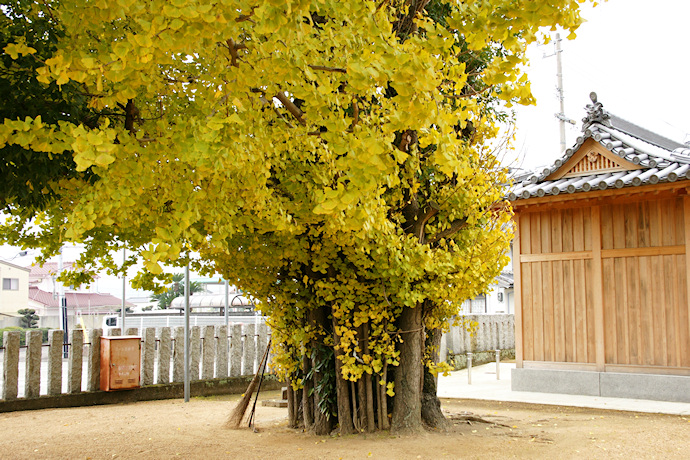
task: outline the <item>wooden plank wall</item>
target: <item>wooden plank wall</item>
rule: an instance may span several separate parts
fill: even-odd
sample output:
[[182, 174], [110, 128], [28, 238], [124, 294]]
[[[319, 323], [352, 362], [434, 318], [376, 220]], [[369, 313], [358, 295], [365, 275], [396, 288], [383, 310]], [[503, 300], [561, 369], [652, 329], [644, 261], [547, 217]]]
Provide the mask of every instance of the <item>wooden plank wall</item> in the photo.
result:
[[[522, 314], [515, 327], [521, 327], [523, 360], [534, 362], [596, 364], [598, 370], [623, 370], [643, 367], [690, 368], [690, 321], [687, 295], [686, 232], [684, 206], [690, 207], [681, 196], [618, 204], [603, 204], [599, 207], [555, 208], [518, 213], [519, 235], [519, 278]], [[604, 299], [599, 310], [594, 302], [598, 298]], [[593, 240], [601, 243], [601, 249], [592, 247]], [[599, 362], [597, 362], [597, 334], [599, 338]], [[596, 324], [597, 318], [603, 321], [603, 329]], [[596, 271], [595, 263], [602, 264]]]
[[522, 304], [522, 324], [524, 351], [523, 359], [527, 361], [549, 361], [579, 363], [595, 363], [594, 313], [592, 298], [592, 263], [591, 214], [589, 208], [576, 208], [524, 213], [519, 214], [521, 244], [520, 249]]
[[601, 206], [602, 234], [602, 255], [605, 323], [606, 327], [605, 358], [607, 364], [676, 367], [690, 367], [690, 328], [688, 312], [683, 198], [669, 198], [663, 200]]

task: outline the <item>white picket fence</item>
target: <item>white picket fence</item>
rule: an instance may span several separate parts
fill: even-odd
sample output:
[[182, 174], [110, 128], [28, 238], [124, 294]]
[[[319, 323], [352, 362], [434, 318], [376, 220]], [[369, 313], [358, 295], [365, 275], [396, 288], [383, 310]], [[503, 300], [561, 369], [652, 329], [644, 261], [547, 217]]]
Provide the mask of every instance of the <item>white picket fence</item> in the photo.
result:
[[[20, 333], [16, 331], [4, 332], [2, 355], [2, 400], [11, 400], [19, 398], [34, 398], [44, 395], [56, 395], [86, 391], [100, 391], [100, 346], [102, 329], [89, 330], [86, 340], [82, 329], [75, 329], [70, 332], [66, 359], [64, 355], [62, 330], [50, 330], [48, 344], [43, 344], [41, 331], [27, 331], [25, 346], [20, 347]], [[265, 323], [259, 324], [239, 324], [212, 326], [194, 326], [190, 328], [190, 366], [191, 380], [198, 380], [253, 375], [258, 369], [259, 363], [268, 343], [270, 332]], [[151, 328], [141, 330], [141, 386], [182, 382], [184, 378], [184, 327]], [[127, 329], [127, 335], [139, 336], [139, 329]], [[112, 330], [110, 335], [119, 335], [120, 330]]]

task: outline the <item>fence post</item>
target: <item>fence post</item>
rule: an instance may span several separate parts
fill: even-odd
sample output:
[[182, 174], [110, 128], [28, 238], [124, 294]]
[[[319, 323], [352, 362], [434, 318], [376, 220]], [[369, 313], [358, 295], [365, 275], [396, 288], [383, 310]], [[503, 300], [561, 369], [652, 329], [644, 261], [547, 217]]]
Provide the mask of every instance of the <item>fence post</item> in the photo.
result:
[[40, 396], [40, 384], [42, 341], [42, 332], [37, 330], [32, 330], [26, 332], [26, 342], [27, 350], [26, 354], [25, 383], [25, 390], [24, 394], [25, 398], [35, 398]]
[[82, 380], [83, 349], [84, 337], [82, 329], [73, 329], [71, 333], [71, 345], [69, 349], [68, 360], [68, 393], [72, 394], [81, 392]]
[[174, 332], [173, 362], [173, 382], [182, 382], [184, 379], [184, 327], [175, 327]]
[[500, 380], [500, 351], [498, 348], [495, 352], [496, 360], [496, 374], [497, 380]]
[[268, 339], [267, 335], [268, 331], [267, 325], [264, 323], [260, 323], [258, 327], [257, 336], [257, 351], [255, 355], [255, 360], [257, 372], [261, 371], [260, 370], [261, 360], [266, 349], [268, 343]]
[[242, 348], [242, 328], [241, 324], [233, 324], [232, 329], [231, 341], [230, 356], [230, 364], [231, 362], [230, 373], [230, 377], [238, 377], [241, 375], [242, 355], [243, 357]]
[[63, 340], [64, 334], [62, 330], [50, 330], [49, 335], [48, 373], [48, 395], [59, 395], [62, 391], [62, 370]]
[[131, 327], [126, 329], [126, 335], [131, 336], [135, 336], [139, 335], [139, 329], [135, 327]]
[[192, 326], [190, 329], [190, 381], [199, 380], [200, 349], [200, 326]]
[[472, 353], [468, 351], [467, 356], [467, 362], [468, 380], [468, 384], [472, 385], [472, 380], [471, 376], [472, 372]]
[[143, 344], [141, 354], [141, 371], [142, 369], [141, 382], [142, 386], [147, 385], [152, 385], [153, 383], [155, 347], [155, 328], [151, 327], [143, 328]]
[[254, 364], [256, 352], [255, 333], [255, 326], [252, 322], [251, 324], [245, 324], [243, 328], [244, 330], [244, 342], [242, 375], [254, 375]]
[[2, 398], [5, 400], [12, 400], [17, 399], [18, 391], [18, 369], [19, 359], [20, 331], [5, 331], [3, 335], [4, 356], [3, 359], [3, 387]]
[[157, 384], [165, 384], [169, 383], [170, 379], [171, 344], [171, 335], [169, 327], [164, 327], [160, 329], [160, 334], [158, 348], [158, 367]]
[[215, 326], [215, 334], [217, 338], [216, 347], [215, 370], [216, 378], [224, 378], [228, 376], [228, 329], [226, 325]]
[[215, 341], [214, 326], [210, 325], [205, 325], [202, 330], [202, 362], [201, 379], [213, 379], [214, 375], [215, 347]]
[[89, 333], [89, 341], [90, 345], [88, 355], [88, 374], [87, 391], [98, 391], [100, 388], [100, 360], [101, 338], [103, 334], [103, 329], [92, 329]]

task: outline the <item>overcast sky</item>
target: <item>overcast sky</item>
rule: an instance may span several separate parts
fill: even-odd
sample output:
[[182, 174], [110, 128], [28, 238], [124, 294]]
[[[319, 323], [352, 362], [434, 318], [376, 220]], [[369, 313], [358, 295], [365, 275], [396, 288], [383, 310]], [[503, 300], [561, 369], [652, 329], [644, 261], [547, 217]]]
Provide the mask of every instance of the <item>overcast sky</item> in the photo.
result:
[[[577, 125], [566, 128], [566, 148], [571, 147], [580, 132], [585, 105], [590, 103], [589, 93], [595, 91], [605, 109], [627, 120], [682, 143], [690, 140], [690, 37], [688, 24], [690, 20], [690, 2], [677, 0], [610, 0], [595, 7], [584, 7], [582, 15], [588, 21], [577, 30], [577, 39], [561, 41], [566, 116], [576, 121]], [[556, 56], [542, 57], [554, 53], [554, 44], [532, 46], [528, 53], [531, 63], [529, 74], [538, 106], [518, 109], [518, 141], [515, 146], [517, 151], [523, 154], [523, 167], [530, 168], [550, 163], [561, 156], [559, 126], [554, 116], [559, 110], [556, 88]]]
[[[682, 143], [690, 139], [690, 39], [687, 31], [690, 18], [690, 2], [679, 0], [610, 0], [593, 8], [589, 6], [584, 7], [583, 15], [587, 21], [578, 31], [576, 40], [562, 40], [562, 58], [566, 116], [578, 122], [575, 126], [566, 125], [566, 147], [571, 147], [580, 131], [585, 105], [589, 103], [589, 92], [596, 92], [605, 109], [620, 117]], [[554, 54], [554, 44], [531, 47], [528, 54], [531, 61], [529, 74], [538, 105], [518, 109], [518, 137], [515, 147], [519, 158], [516, 165], [528, 168], [549, 164], [561, 156], [558, 123], [554, 116], [559, 110], [556, 94], [556, 56], [542, 57]], [[101, 291], [121, 295], [121, 282], [113, 277], [103, 276], [97, 285]], [[0, 245], [0, 257], [7, 259], [14, 257], [20, 249]], [[12, 262], [24, 266], [30, 265], [33, 257], [16, 257]], [[65, 261], [74, 260], [76, 256], [74, 248], [65, 251]]]

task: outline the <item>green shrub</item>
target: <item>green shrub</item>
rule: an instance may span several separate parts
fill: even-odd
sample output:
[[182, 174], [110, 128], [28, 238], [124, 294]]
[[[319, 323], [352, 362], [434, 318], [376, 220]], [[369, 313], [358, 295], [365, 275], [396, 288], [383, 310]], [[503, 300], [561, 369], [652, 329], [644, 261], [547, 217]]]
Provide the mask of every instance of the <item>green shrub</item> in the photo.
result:
[[4, 346], [3, 339], [4, 341], [4, 331], [16, 331], [20, 332], [20, 346], [26, 346], [26, 331], [39, 330], [42, 332], [42, 343], [48, 343], [48, 331], [52, 329], [48, 328], [23, 328], [14, 326], [10, 326], [12, 327], [0, 328], [0, 347]]

